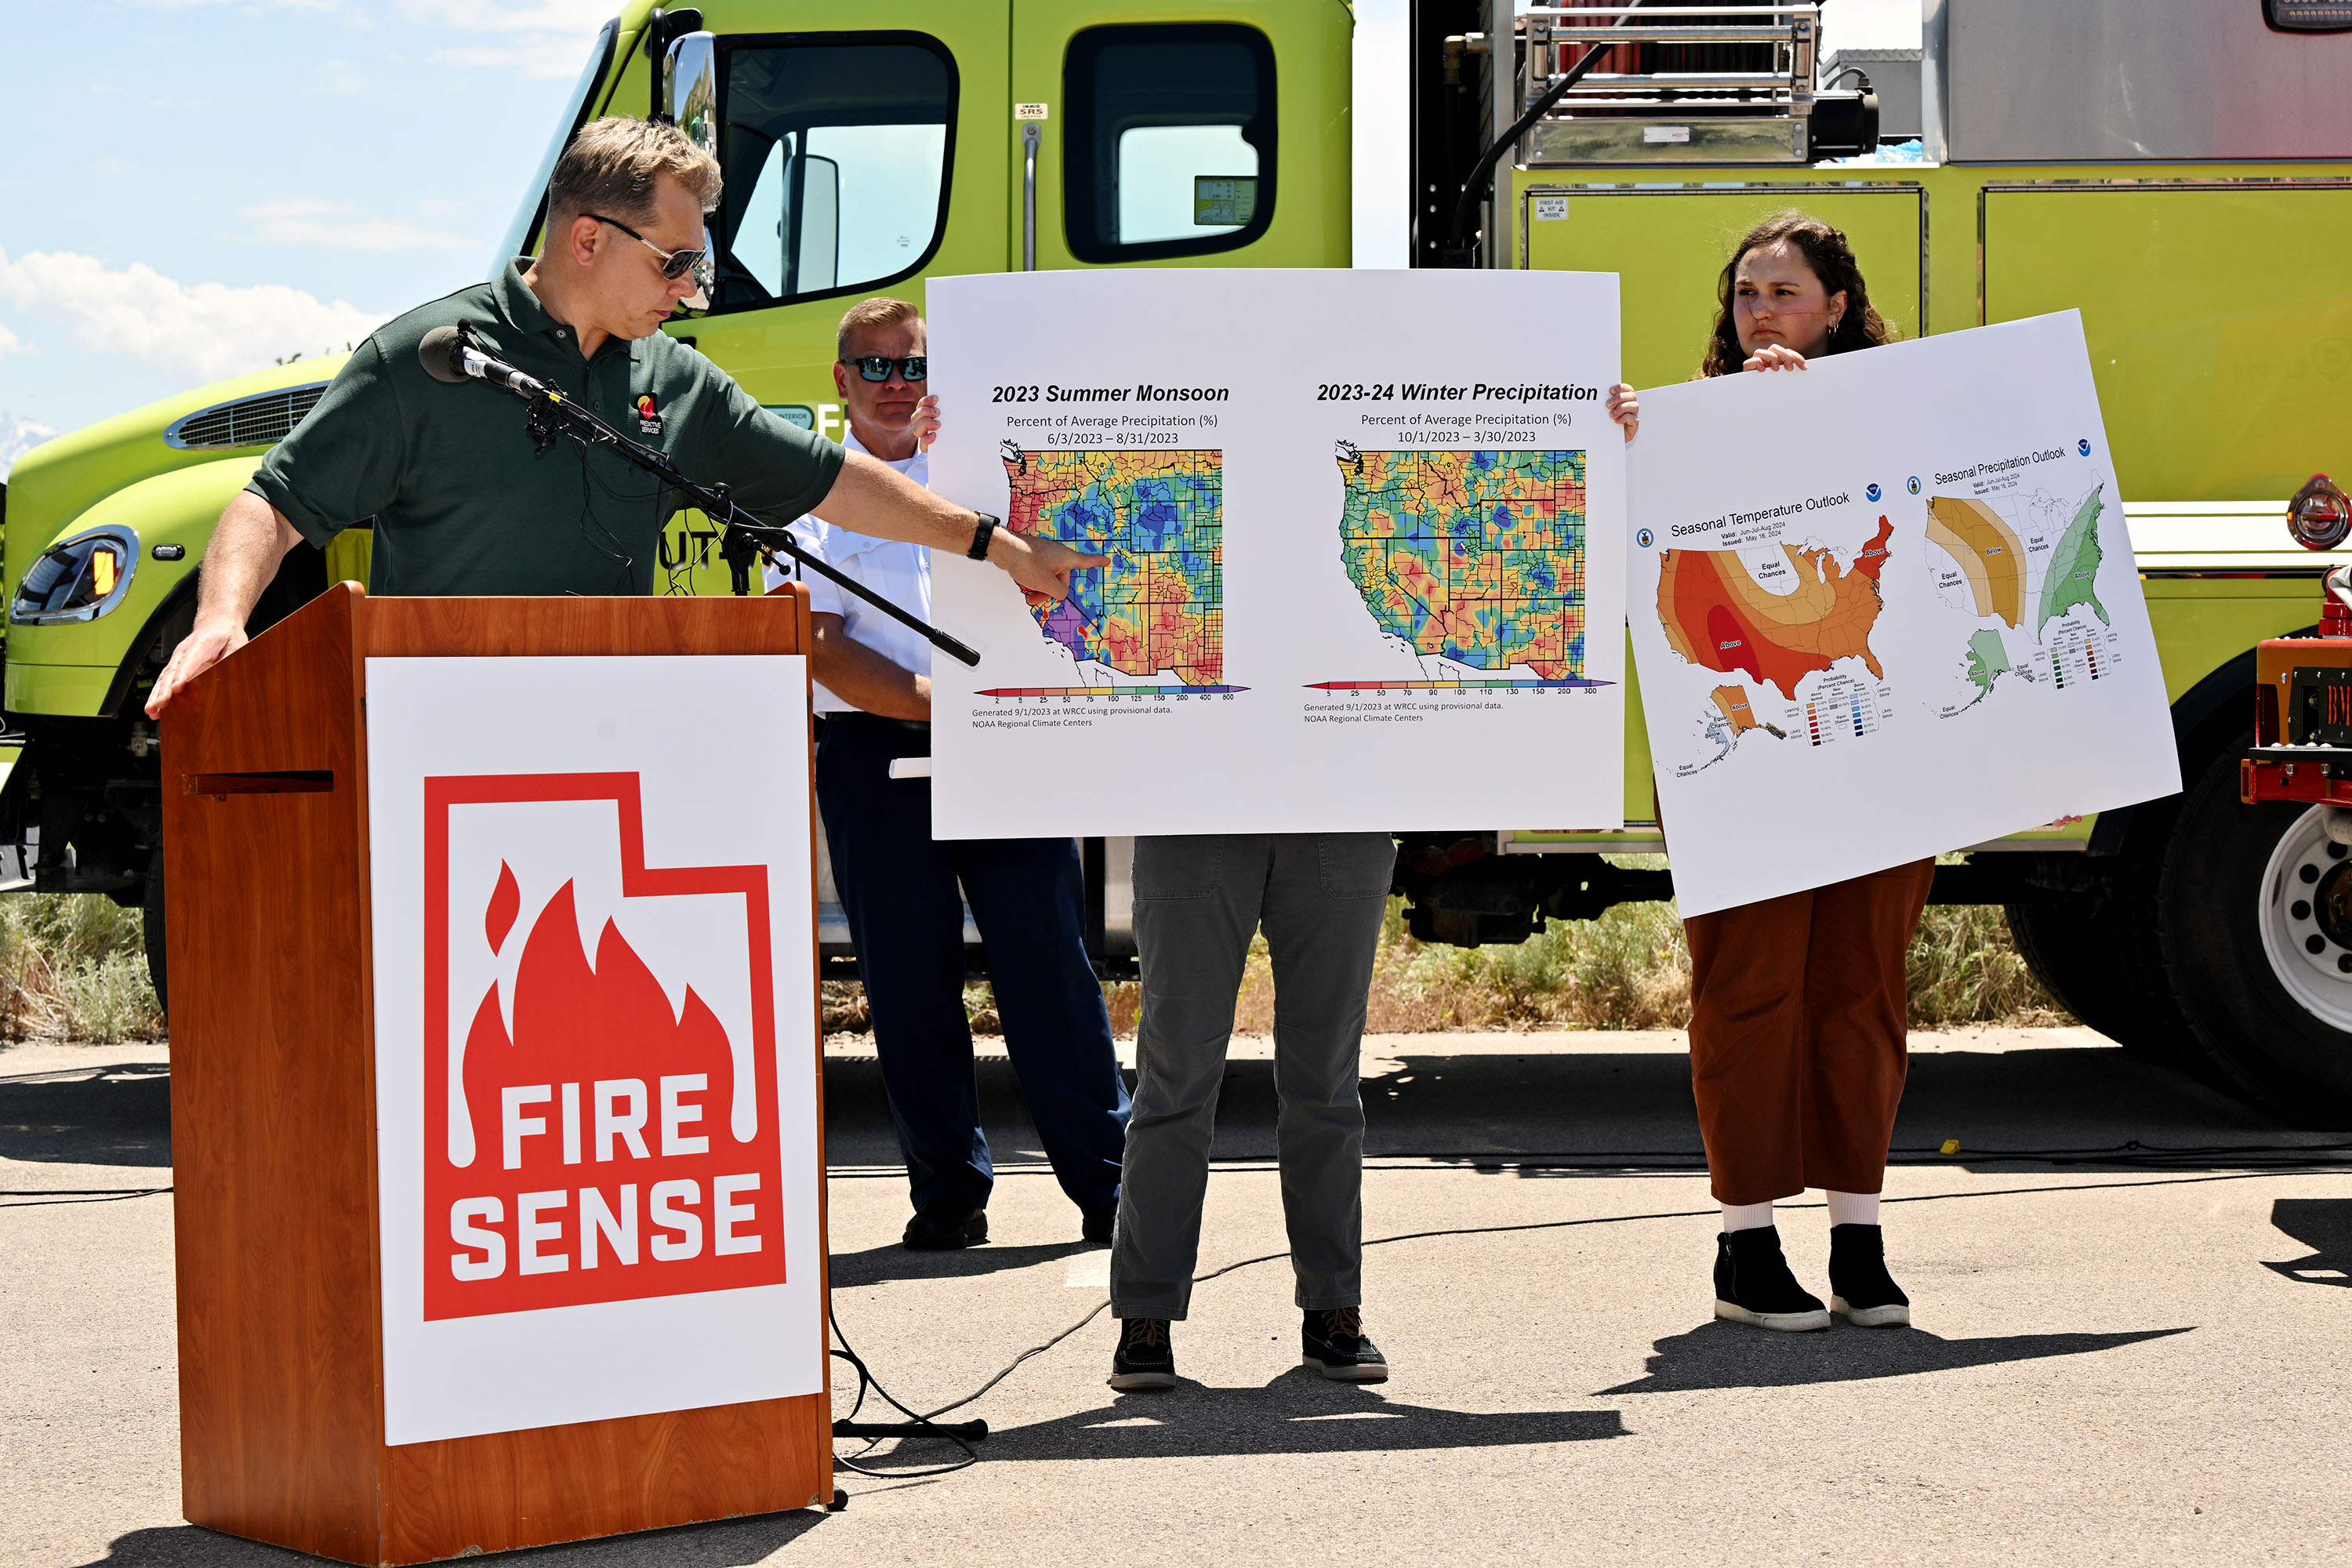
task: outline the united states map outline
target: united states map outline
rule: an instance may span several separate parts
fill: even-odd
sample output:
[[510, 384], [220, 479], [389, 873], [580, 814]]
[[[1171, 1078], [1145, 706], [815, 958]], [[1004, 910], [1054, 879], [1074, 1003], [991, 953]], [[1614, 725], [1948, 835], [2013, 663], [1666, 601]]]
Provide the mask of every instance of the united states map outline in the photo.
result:
[[1736, 551], [1669, 550], [1662, 554], [1656, 607], [1668, 643], [1687, 663], [1725, 673], [1744, 672], [1759, 682], [1777, 686], [1788, 700], [1796, 701], [1796, 687], [1807, 674], [1831, 669], [1840, 658], [1859, 658], [1875, 679], [1885, 676], [1868, 638], [1885, 605], [1879, 577], [1887, 557], [1893, 524], [1882, 514], [1876, 532], [1843, 570], [1830, 546], [1780, 544], [1799, 584], [1794, 593], [1777, 595], [1759, 584]]

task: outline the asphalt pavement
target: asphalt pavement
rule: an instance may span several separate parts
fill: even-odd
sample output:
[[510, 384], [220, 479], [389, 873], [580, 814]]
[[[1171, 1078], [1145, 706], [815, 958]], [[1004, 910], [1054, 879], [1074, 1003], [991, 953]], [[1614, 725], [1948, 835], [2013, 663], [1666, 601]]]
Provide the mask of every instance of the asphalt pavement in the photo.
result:
[[[1198, 1289], [1174, 1340], [1181, 1386], [1168, 1394], [1116, 1394], [1103, 1384], [1115, 1328], [1104, 1313], [1024, 1363], [970, 1408], [992, 1428], [970, 1468], [916, 1474], [961, 1455], [936, 1441], [884, 1446], [840, 1472], [845, 1512], [791, 1512], [517, 1555], [549, 1564], [1322, 1563], [2334, 1563], [2352, 1542], [2352, 1168], [2312, 1169], [2328, 1135], [2296, 1131], [2078, 1029], [1920, 1034], [1885, 1209], [1889, 1262], [1914, 1299], [1916, 1327], [1781, 1336], [1712, 1321], [1707, 1275], [1714, 1230], [1676, 1034], [1386, 1036], [1368, 1043], [1367, 1324], [1395, 1368], [1386, 1385], [1339, 1386], [1301, 1370], [1274, 1169], [1272, 1062], [1265, 1042], [1238, 1042], [1220, 1112]], [[179, 1520], [166, 1048], [138, 1046], [0, 1050], [0, 1564], [279, 1564], [310, 1560], [193, 1528]], [[905, 1192], [870, 1051], [839, 1044], [826, 1054], [834, 1276], [840, 1324], [894, 1394], [921, 1409], [956, 1400], [1103, 1302], [1108, 1251], [1081, 1246], [1000, 1054], [981, 1062], [985, 1115], [1003, 1167], [987, 1247], [945, 1256], [898, 1249]], [[1800, 1276], [1825, 1293], [1826, 1218], [1815, 1199], [1785, 1208], [1781, 1228]]]

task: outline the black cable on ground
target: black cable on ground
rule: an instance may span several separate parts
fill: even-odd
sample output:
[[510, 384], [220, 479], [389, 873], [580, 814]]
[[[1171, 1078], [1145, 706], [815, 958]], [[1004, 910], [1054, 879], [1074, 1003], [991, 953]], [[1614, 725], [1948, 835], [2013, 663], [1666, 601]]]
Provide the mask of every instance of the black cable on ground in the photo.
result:
[[[1029, 1360], [1055, 1346], [1092, 1322], [1112, 1305], [1108, 1296], [1069, 1326], [1020, 1353], [971, 1393], [924, 1415], [919, 1415], [885, 1392], [847, 1346], [828, 1300], [828, 1317], [845, 1351], [833, 1352], [857, 1367], [862, 1382], [852, 1418], [862, 1403], [868, 1382], [884, 1399], [919, 1424], [929, 1426], [931, 1418], [974, 1403]], [[1719, 1205], [1702, 1209], [1595, 1216], [1493, 1226], [1433, 1229], [1369, 1239], [1362, 1244], [1365, 1248], [1417, 1240], [1526, 1232], [1660, 1220], [1719, 1217]], [[2069, 1185], [1888, 1196], [1882, 1197], [1882, 1205], [2180, 1184], [2243, 1180], [2305, 1173], [2302, 1171], [2261, 1169], [2146, 1181], [2086, 1183]], [[940, 1427], [939, 1432], [961, 1447], [967, 1458], [953, 1464], [924, 1469], [873, 1470], [845, 1458], [841, 1462], [862, 1474], [887, 1479], [952, 1473], [977, 1462], [978, 1454], [956, 1436]], [[1193, 1284], [1204, 1283], [1246, 1268], [1288, 1258], [1287, 1249], [1236, 1261], [1194, 1277]], [[1826, 1203], [1784, 1203], [1777, 1206], [1796, 1210], [1825, 1209]]]

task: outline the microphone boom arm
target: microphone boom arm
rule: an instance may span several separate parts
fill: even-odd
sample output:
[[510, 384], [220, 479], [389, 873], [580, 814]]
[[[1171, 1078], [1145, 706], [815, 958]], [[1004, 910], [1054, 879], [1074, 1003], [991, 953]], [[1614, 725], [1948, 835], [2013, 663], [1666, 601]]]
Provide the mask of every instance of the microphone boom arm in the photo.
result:
[[924, 637], [934, 647], [970, 667], [980, 663], [980, 654], [960, 640], [873, 592], [809, 552], [786, 528], [760, 521], [733, 502], [724, 484], [705, 486], [685, 476], [662, 453], [628, 438], [551, 386], [534, 392], [484, 376], [484, 384], [494, 385], [524, 402], [530, 409], [528, 428], [541, 451], [558, 436], [567, 436], [587, 447], [611, 451], [684, 494], [726, 531], [719, 551], [732, 571], [736, 595], [749, 595], [749, 566], [760, 549], [782, 552]]

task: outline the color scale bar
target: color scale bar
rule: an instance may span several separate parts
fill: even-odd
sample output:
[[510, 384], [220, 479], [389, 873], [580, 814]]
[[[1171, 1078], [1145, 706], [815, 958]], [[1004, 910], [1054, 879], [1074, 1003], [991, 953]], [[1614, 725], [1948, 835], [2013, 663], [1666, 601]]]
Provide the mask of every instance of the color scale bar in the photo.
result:
[[992, 698], [1083, 698], [1224, 695], [1247, 691], [1247, 688], [1227, 685], [1193, 686], [1181, 685], [1129, 686], [982, 689], [976, 695]]
[[1469, 691], [1515, 689], [1595, 689], [1612, 683], [1579, 679], [1503, 679], [1356, 681], [1312, 682], [1307, 689], [1331, 691]]

